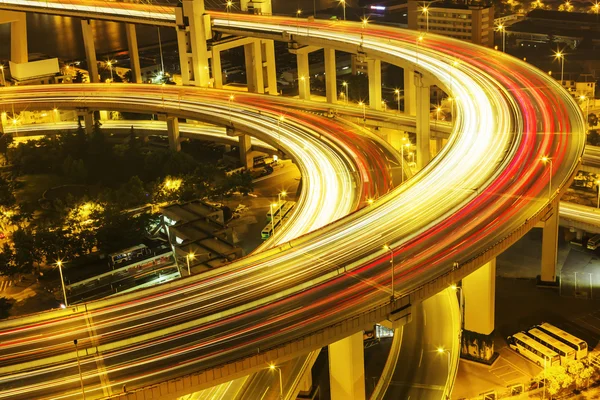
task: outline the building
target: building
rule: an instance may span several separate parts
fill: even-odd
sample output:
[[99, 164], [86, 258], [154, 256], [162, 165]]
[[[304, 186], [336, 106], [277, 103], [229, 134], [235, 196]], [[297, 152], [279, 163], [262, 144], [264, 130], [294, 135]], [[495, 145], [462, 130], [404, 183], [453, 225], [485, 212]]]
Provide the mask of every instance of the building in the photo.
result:
[[[161, 208], [163, 231], [173, 248], [178, 264], [185, 269], [189, 260], [191, 268], [198, 272], [217, 267], [243, 256], [243, 250], [234, 244], [233, 230], [224, 223], [223, 209], [201, 201], [193, 201], [182, 204], [175, 204]], [[193, 257], [188, 260], [189, 254]]]
[[407, 9], [408, 17], [408, 28], [425, 32], [426, 31], [462, 40], [489, 47], [494, 47], [494, 5], [482, 2], [457, 3], [445, 2], [428, 2], [409, 0]]

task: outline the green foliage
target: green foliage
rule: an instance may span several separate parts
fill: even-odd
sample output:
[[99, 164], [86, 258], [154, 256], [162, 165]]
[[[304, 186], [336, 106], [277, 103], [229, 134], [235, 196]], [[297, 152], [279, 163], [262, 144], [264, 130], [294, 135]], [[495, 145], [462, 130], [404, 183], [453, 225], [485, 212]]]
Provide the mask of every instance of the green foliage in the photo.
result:
[[97, 245], [100, 250], [109, 253], [120, 249], [126, 247], [141, 243], [145, 237], [150, 222], [153, 217], [148, 214], [142, 214], [138, 216], [133, 216], [119, 212], [118, 210], [107, 210], [103, 215], [96, 233]]
[[5, 158], [7, 157], [8, 150], [9, 146], [13, 143], [14, 140], [12, 135], [6, 133], [1, 136], [0, 137], [0, 153], [4, 154]]
[[590, 130], [587, 139], [587, 143], [594, 146], [600, 146], [600, 135], [597, 130]]
[[14, 194], [14, 187], [12, 183], [0, 176], [0, 206], [5, 208], [9, 208], [15, 205], [16, 201]]

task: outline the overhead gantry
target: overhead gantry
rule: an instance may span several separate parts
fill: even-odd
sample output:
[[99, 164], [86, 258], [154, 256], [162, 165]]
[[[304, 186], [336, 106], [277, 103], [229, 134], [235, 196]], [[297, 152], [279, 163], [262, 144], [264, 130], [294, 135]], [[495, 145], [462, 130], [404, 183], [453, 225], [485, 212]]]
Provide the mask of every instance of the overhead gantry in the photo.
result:
[[[43, 328], [48, 339], [43, 345], [51, 346], [51, 338], [68, 325], [104, 344], [88, 343], [85, 352], [103, 358], [105, 365], [122, 357], [127, 366], [117, 371], [105, 366], [114, 385], [126, 380], [137, 389], [135, 396], [149, 398], [160, 390], [165, 399], [234, 378], [272, 362], [279, 362], [342, 339], [349, 341], [339, 347], [354, 348], [352, 336], [374, 322], [408, 320], [414, 305], [476, 271], [472, 285], [465, 279], [465, 327], [487, 338], [494, 326], [469, 323], [470, 314], [493, 322], [493, 291], [481, 291], [482, 286], [491, 288], [495, 257], [539, 222], [551, 219], [561, 193], [566, 189], [579, 164], [585, 137], [584, 120], [574, 100], [546, 75], [509, 56], [432, 34], [419, 40], [419, 33], [370, 25], [359, 29], [360, 24], [216, 13], [211, 13], [213, 30], [264, 40], [283, 40], [341, 51], [362, 52], [372, 59], [414, 67], [417, 143], [422, 161], [428, 159], [429, 123], [420, 123], [427, 86], [436, 83], [455, 98], [460, 112], [448, 145], [405, 186], [398, 188], [366, 207], [319, 230], [271, 250], [244, 259], [211, 274], [192, 278], [167, 286], [63, 311], [0, 323], [4, 351], [22, 351], [24, 346], [32, 346], [40, 356], [57, 348], [40, 347], [31, 336]], [[157, 323], [147, 327], [143, 319], [154, 306], [163, 317], [177, 316], [179, 324], [168, 329]], [[29, 333], [17, 344], [10, 341], [16, 330]], [[45, 386], [26, 390], [51, 390], [52, 385], [67, 384], [44, 380]], [[469, 310], [476, 299], [488, 299], [474, 313]], [[203, 87], [202, 73], [189, 76]], [[179, 377], [180, 386], [168, 384], [168, 377]], [[110, 319], [120, 329], [106, 331]], [[121, 335], [128, 335], [127, 352]], [[195, 295], [193, 308], [189, 310], [191, 297]], [[349, 391], [350, 379], [342, 384]], [[45, 320], [44, 325], [31, 325]]]

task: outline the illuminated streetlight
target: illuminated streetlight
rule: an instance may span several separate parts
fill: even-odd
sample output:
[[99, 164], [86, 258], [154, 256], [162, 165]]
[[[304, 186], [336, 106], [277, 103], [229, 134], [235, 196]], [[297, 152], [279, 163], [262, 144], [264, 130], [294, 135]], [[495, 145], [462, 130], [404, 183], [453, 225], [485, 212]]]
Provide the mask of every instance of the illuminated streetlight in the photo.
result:
[[300, 10], [299, 8], [296, 12], [297, 20], [297, 30], [299, 34], [299, 19], [302, 12], [301, 8]]
[[367, 202], [369, 205], [373, 205], [374, 201], [374, 199], [370, 198], [368, 200], [367, 198]]
[[229, 109], [229, 114], [230, 124], [232, 124], [232, 103], [235, 98], [236, 97], [232, 94], [230, 94], [228, 99]]
[[424, 35], [422, 34], [420, 34], [417, 39], [416, 41], [417, 49], [416, 60], [418, 64], [419, 61], [419, 44], [423, 41], [424, 37]]
[[442, 354], [446, 353], [447, 354], [448, 366], [448, 375], [450, 372], [450, 351], [442, 347], [438, 347], [436, 350], [438, 354]]
[[279, 206], [279, 203], [271, 203], [270, 205], [271, 223], [272, 231], [272, 235], [270, 236], [274, 237], [275, 235], [274, 215], [274, 208]]
[[497, 31], [502, 33], [502, 51], [505, 52], [505, 37], [506, 29], [504, 25], [503, 24], [499, 24], [497, 27]]
[[548, 196], [549, 200], [551, 199], [552, 187], [552, 178], [553, 168], [552, 159], [546, 156], [542, 156], [541, 160], [544, 164], [544, 166], [547, 162], [549, 166], [549, 179]]
[[394, 93], [397, 97], [397, 102], [398, 112], [400, 112], [400, 91], [401, 93], [400, 89], [396, 89], [395, 88]]
[[395, 288], [394, 283], [394, 255], [393, 250], [386, 243], [383, 247], [383, 249], [390, 252], [390, 259], [391, 279], [391, 301], [394, 301], [395, 297], [395, 293], [394, 288]]
[[230, 22], [230, 15], [231, 7], [233, 6], [233, 2], [232, 0], [228, 0], [226, 3], [226, 7], [228, 20], [228, 26]]
[[68, 306], [68, 304], [64, 280], [62, 269], [63, 262], [60, 260], [59, 260], [54, 264], [58, 267], [60, 275], [62, 288], [63, 291], [64, 301], [65, 306]]
[[286, 197], [287, 196], [287, 192], [285, 190], [279, 193], [278, 194], [278, 204], [281, 204], [281, 199]]
[[114, 62], [109, 60], [109, 61], [106, 62], [106, 65], [109, 67], [111, 79], [111, 84], [114, 80], [113, 73], [113, 68], [112, 70], [113, 63], [117, 63], [116, 62], [115, 60]]
[[366, 103], [362, 101], [359, 101], [358, 105], [363, 107], [363, 122], [366, 126]]
[[426, 32], [428, 32], [429, 26], [429, 6], [426, 5], [421, 8], [422, 15], [423, 14], [425, 14], [426, 18]]
[[343, 19], [346, 20], [346, 4], [345, 0], [340, 0], [338, 1], [342, 4], [343, 8]]
[[269, 367], [270, 370], [273, 371], [277, 370], [279, 373], [279, 381], [280, 385], [279, 386], [280, 396], [280, 400], [284, 399], [283, 398], [283, 394], [282, 377], [282, 373], [281, 369], [274, 364], [270, 364]]
[[348, 103], [348, 84], [349, 86], [348, 82], [344, 81], [343, 80], [342, 85], [345, 89], [346, 103], [347, 105]]
[[561, 62], [561, 86], [563, 85], [564, 79], [564, 65], [565, 57], [564, 53], [560, 51], [556, 51], [554, 54], [555, 58], [560, 60]]
[[191, 252], [186, 255], [187, 266], [188, 272], [188, 276], [190, 276], [191, 275], [190, 260], [194, 260], [195, 258], [195, 254], [192, 252]]

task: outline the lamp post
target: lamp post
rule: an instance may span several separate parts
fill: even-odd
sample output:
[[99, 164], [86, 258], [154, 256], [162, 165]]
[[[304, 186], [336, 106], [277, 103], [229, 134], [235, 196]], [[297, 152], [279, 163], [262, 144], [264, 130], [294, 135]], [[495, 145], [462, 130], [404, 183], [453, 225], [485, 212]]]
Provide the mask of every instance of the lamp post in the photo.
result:
[[342, 85], [345, 89], [345, 94], [346, 106], [348, 103], [348, 82], [344, 81], [343, 80]]
[[565, 57], [564, 53], [560, 51], [556, 51], [554, 54], [555, 58], [560, 60], [561, 62], [561, 86], [563, 86], [564, 78], [564, 65]]
[[190, 260], [194, 260], [195, 258], [195, 254], [192, 252], [191, 252], [186, 255], [187, 266], [188, 272], [188, 276], [191, 276]]
[[61, 280], [61, 282], [63, 294], [65, 306], [66, 308], [68, 305], [68, 304], [64, 280], [62, 269], [63, 262], [61, 260], [57, 260], [59, 261], [56, 261], [56, 266], [58, 267]]
[[[111, 84], [114, 81], [113, 70], [112, 68], [113, 62], [109, 60], [109, 61], [106, 62], [107, 66], [109, 67], [111, 79]], [[115, 62], [116, 64], [116, 61]]]
[[394, 262], [393, 264], [394, 259], [394, 255], [393, 250], [386, 243], [383, 247], [383, 249], [390, 252], [390, 261], [391, 281], [391, 301], [393, 302], [395, 298], [395, 294], [394, 287], [395, 289], [394, 282]]
[[338, 1], [342, 4], [343, 8], [343, 20], [346, 20], [346, 4], [345, 0], [340, 0]]
[[281, 368], [277, 367], [275, 364], [271, 364], [269, 367], [270, 370], [273, 371], [277, 370], [279, 374], [279, 388], [280, 396], [279, 394], [280, 400], [283, 400], [283, 390], [282, 377], [282, 373]]
[[506, 29], [504, 25], [503, 24], [499, 24], [497, 27], [497, 31], [502, 33], [502, 51], [505, 52], [505, 37]]
[[362, 107], [363, 109], [363, 125], [366, 125], [366, 103], [362, 101], [359, 101], [358, 105]]
[[[409, 149], [411, 145], [410, 143], [406, 143], [406, 144], [401, 145], [401, 171], [402, 169], [401, 178], [401, 183], [403, 183], [404, 179], [404, 147], [408, 147], [406, 148]], [[403, 138], [404, 141], [407, 138]]]
[[426, 32], [428, 32], [429, 26], [429, 8], [426, 4], [425, 6], [423, 6], [421, 10], [423, 15], [424, 13], [426, 17]]
[[276, 203], [271, 203], [270, 206], [271, 224], [272, 230], [272, 235], [270, 236], [274, 237], [275, 235], [274, 215], [274, 208], [278, 206], [280, 204]]
[[459, 291], [459, 298], [461, 313], [461, 330], [464, 325], [464, 301], [463, 296], [462, 287], [456, 285], [456, 284], [452, 284], [450, 288], [454, 291]]
[[76, 351], [76, 355], [78, 367], [79, 375], [80, 379], [80, 383], [82, 395], [83, 400], [85, 400], [85, 392], [82, 374], [80, 361], [78, 351], [78, 340], [74, 338], [74, 343]]
[[[437, 349], [437, 353], [440, 354], [446, 353], [447, 357], [447, 372], [449, 376], [450, 374], [450, 351], [442, 347], [438, 347]], [[448, 393], [447, 396], [448, 399], [452, 398], [451, 397], [451, 393]]]
[[226, 3], [226, 7], [228, 20], [228, 26], [230, 23], [230, 14], [231, 8], [233, 5], [233, 4], [232, 0], [228, 0]]
[[396, 89], [395, 88], [394, 93], [397, 97], [397, 105], [398, 111], [400, 114], [400, 89]]
[[550, 201], [552, 190], [552, 176], [553, 168], [552, 159], [546, 156], [542, 156], [541, 160], [544, 164], [544, 166], [547, 162], [549, 165], [549, 178], [548, 197]]
[[232, 103], [235, 98], [236, 97], [232, 94], [230, 95], [229, 96], [228, 101], [229, 107], [228, 112], [229, 110], [229, 116], [230, 124], [232, 124]]
[[586, 125], [586, 132], [589, 125], [589, 113], [588, 115], [589, 109], [589, 97], [585, 95], [582, 95], [578, 97], [581, 101], [586, 100], [586, 111], [585, 115]]
[[296, 12], [297, 20], [297, 33], [299, 33], [299, 19], [302, 12], [301, 8], [300, 10], [299, 8]]
[[419, 45], [423, 40], [424, 37], [421, 33], [418, 37], [416, 42], [417, 48], [416, 61], [418, 65], [419, 59]]
[[278, 204], [281, 204], [281, 199], [286, 197], [287, 196], [287, 192], [285, 190], [279, 193], [278, 194]]

